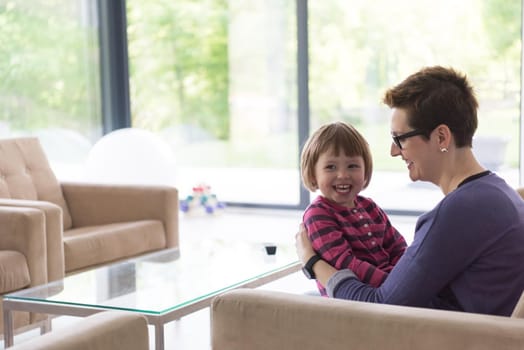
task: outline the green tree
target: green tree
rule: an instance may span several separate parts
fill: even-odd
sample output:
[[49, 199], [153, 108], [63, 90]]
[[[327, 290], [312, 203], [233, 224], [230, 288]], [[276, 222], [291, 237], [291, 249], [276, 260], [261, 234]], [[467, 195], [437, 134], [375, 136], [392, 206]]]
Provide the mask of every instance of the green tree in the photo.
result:
[[206, 130], [219, 139], [227, 139], [229, 132], [227, 25], [227, 0], [222, 0], [201, 2], [192, 0], [178, 1], [163, 0], [154, 2], [128, 1], [128, 36], [130, 57], [133, 112], [133, 125], [153, 129], [162, 129], [170, 126], [186, 124], [196, 126]]
[[29, 131], [51, 126], [69, 128], [84, 132], [86, 124], [90, 124], [94, 115], [100, 115], [96, 102], [99, 99], [91, 94], [93, 86], [98, 86], [98, 61], [96, 48], [85, 43], [95, 42], [96, 32], [93, 28], [80, 25], [79, 17], [64, 12], [71, 8], [64, 6], [63, 2], [50, 2], [45, 5], [34, 4], [28, 5], [23, 1], [10, 1], [0, 3], [0, 66], [0, 120], [7, 122], [11, 128]]
[[485, 32], [493, 49], [495, 54], [502, 56], [506, 54], [510, 49], [516, 45], [520, 46], [521, 38], [521, 1], [493, 0], [485, 0], [483, 10], [483, 22], [485, 26]]

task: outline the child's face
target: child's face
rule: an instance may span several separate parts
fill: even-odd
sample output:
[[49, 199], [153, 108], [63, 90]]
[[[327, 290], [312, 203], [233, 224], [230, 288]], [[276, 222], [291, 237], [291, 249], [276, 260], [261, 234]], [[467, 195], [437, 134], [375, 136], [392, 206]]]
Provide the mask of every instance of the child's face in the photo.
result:
[[358, 193], [363, 189], [365, 181], [365, 166], [363, 158], [359, 156], [350, 157], [342, 153], [338, 156], [333, 154], [333, 152], [326, 152], [320, 156], [315, 166], [315, 179], [318, 187], [322, 195], [327, 199], [335, 203], [348, 207], [354, 207], [354, 200]]

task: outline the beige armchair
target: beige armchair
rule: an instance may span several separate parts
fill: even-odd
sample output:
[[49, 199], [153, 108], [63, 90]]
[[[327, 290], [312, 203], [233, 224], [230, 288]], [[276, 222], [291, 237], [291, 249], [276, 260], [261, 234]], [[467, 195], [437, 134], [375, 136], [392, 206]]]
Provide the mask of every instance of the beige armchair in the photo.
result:
[[155, 250], [178, 246], [178, 193], [175, 187], [160, 186], [105, 185], [84, 183], [59, 183], [51, 169], [49, 163], [37, 138], [28, 138], [0, 139], [0, 205], [4, 206], [36, 208], [46, 214], [45, 229], [47, 241], [47, 263], [51, 281], [60, 278], [66, 273]]
[[[13, 285], [17, 288], [0, 288], [1, 295], [11, 291], [63, 278], [65, 274], [157, 250], [178, 246], [178, 193], [176, 188], [169, 186], [104, 185], [85, 183], [60, 183], [55, 176], [37, 138], [26, 137], [0, 140], [0, 229], [0, 250], [5, 250], [9, 256], [19, 262], [26, 258], [28, 269], [24, 281], [16, 284], [11, 282], [8, 275], [0, 274], [0, 285]], [[9, 261], [9, 267], [13, 268], [11, 276], [23, 276], [21, 264]], [[29, 223], [16, 229], [8, 227], [19, 222], [18, 216], [24, 217]], [[18, 249], [12, 248], [12, 239], [17, 239]], [[21, 250], [25, 244], [29, 244], [32, 250]], [[40, 251], [36, 252], [34, 247], [38, 239]], [[30, 220], [39, 220], [38, 225]]]
[[112, 350], [116, 349], [135, 350], [149, 350], [149, 338], [147, 321], [145, 317], [141, 315], [132, 313], [116, 311], [107, 311], [98, 313], [82, 319], [69, 326], [48, 333], [40, 337], [32, 338], [10, 348], [13, 350]]
[[268, 349], [307, 350], [328, 349], [332, 350], [353, 349], [369, 350], [376, 349], [405, 350], [415, 349], [434, 350], [483, 350], [502, 349], [515, 350], [524, 348], [524, 296], [519, 302], [511, 318], [506, 317], [398, 306], [349, 301], [315, 296], [297, 295], [265, 290], [239, 289], [224, 293], [214, 299], [211, 310], [211, 341], [213, 350]]

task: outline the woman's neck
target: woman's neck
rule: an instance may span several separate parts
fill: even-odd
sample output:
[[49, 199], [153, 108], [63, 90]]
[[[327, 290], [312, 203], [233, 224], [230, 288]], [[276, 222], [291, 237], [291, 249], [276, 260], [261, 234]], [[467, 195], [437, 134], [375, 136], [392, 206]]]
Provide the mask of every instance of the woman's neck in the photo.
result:
[[486, 170], [476, 159], [471, 148], [464, 147], [464, 148], [455, 149], [450, 158], [450, 161], [446, 163], [446, 173], [441, 178], [439, 186], [444, 194], [446, 195], [453, 191], [466, 179], [471, 176], [482, 172]]

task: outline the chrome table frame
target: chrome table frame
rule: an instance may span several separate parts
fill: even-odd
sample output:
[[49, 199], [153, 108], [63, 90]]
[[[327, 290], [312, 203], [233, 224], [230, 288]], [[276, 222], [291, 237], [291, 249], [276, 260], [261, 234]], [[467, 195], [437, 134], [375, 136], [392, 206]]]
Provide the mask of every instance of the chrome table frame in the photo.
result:
[[[301, 264], [297, 261], [267, 273], [251, 278], [230, 286], [224, 286], [224, 289], [212, 293], [193, 302], [188, 303], [160, 314], [154, 313], [149, 313], [138, 310], [124, 310], [124, 311], [140, 313], [146, 317], [148, 324], [154, 326], [155, 340], [155, 350], [164, 350], [164, 325], [169, 322], [173, 321], [202, 309], [210, 306], [214, 297], [226, 291], [239, 288], [255, 288], [276, 280], [300, 270]], [[21, 299], [10, 297], [8, 293], [3, 299], [4, 343], [5, 348], [13, 346], [14, 342], [13, 318], [12, 311], [21, 311], [54, 315], [85, 317], [96, 313], [115, 309], [115, 307], [90, 307], [83, 305], [78, 305], [59, 302], [30, 300]]]

